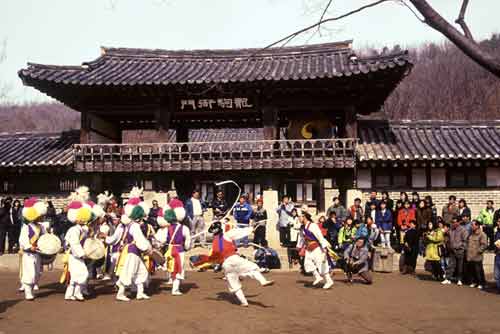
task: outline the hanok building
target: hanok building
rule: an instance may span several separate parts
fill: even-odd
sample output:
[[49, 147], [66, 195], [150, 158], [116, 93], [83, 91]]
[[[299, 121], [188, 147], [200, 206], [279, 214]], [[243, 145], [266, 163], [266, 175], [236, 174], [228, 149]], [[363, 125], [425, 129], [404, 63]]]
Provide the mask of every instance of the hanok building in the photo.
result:
[[[370, 189], [394, 191], [413, 190], [434, 195], [439, 205], [452, 192], [482, 206], [489, 197], [500, 205], [500, 123], [472, 124], [445, 122], [396, 122], [361, 120], [362, 116], [379, 111], [387, 97], [413, 68], [406, 53], [368, 58], [358, 58], [348, 42], [260, 50], [256, 49], [175, 51], [113, 48], [103, 48], [101, 57], [80, 66], [59, 66], [32, 64], [18, 72], [24, 84], [35, 88], [81, 113], [81, 130], [55, 134], [21, 134], [0, 136], [0, 167], [4, 194], [45, 193], [66, 195], [78, 184], [89, 184], [94, 191], [110, 190], [117, 194], [136, 184], [154, 191], [165, 191], [174, 186], [184, 198], [195, 188], [200, 188], [208, 201], [214, 195], [214, 181], [234, 179], [242, 185], [245, 192], [255, 195], [269, 189], [292, 196], [296, 203], [306, 203], [323, 211], [337, 192], [350, 204], [355, 196], [366, 196]], [[148, 137], [138, 136], [136, 130], [147, 130]]]

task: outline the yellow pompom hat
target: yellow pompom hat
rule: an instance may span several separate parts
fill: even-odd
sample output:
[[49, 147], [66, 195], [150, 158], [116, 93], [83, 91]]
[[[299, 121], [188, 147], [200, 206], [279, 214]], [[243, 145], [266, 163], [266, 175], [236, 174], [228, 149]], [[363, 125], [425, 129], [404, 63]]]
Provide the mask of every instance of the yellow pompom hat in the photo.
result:
[[43, 202], [39, 200], [35, 197], [33, 197], [24, 201], [24, 206], [22, 211], [22, 215], [24, 219], [28, 222], [32, 222], [43, 216], [47, 213], [47, 205]]

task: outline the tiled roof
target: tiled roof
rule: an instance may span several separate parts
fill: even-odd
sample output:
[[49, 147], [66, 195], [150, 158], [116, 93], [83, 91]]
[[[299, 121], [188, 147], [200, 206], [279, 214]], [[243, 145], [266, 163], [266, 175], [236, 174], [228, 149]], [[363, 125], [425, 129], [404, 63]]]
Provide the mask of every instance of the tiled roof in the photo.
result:
[[359, 134], [360, 140], [357, 148], [359, 161], [373, 160], [452, 160], [461, 159], [500, 160], [500, 121], [491, 121], [478, 123], [462, 121], [404, 121], [398, 122], [376, 121], [359, 121]]
[[72, 145], [79, 142], [79, 131], [70, 131], [61, 133], [26, 133], [0, 134], [0, 168], [21, 167], [65, 166], [71, 165], [73, 161], [73, 154]]
[[273, 48], [264, 50], [256, 49], [174, 51], [120, 48], [103, 48], [101, 57], [78, 66], [54, 66], [29, 63], [27, 68], [19, 71], [19, 75], [27, 85], [37, 86], [37, 82], [73, 85], [96, 86], [172, 85], [183, 85], [190, 84], [265, 81], [298, 80], [331, 78], [364, 74], [377, 71], [389, 71], [395, 68], [411, 66], [406, 53], [362, 59], [353, 58], [353, 52], [351, 48], [351, 41], [293, 47]]

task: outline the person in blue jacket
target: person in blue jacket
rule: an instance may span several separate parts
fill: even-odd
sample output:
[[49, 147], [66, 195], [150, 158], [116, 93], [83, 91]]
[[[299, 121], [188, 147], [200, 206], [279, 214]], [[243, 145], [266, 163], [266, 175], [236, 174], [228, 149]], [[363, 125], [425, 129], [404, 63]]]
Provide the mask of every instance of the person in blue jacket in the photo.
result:
[[387, 207], [386, 202], [382, 201], [380, 204], [380, 209], [376, 213], [376, 226], [380, 229], [381, 233], [380, 234], [382, 247], [386, 248], [390, 248], [390, 238], [393, 226], [393, 219], [392, 212]]
[[[249, 227], [250, 221], [251, 215], [252, 217], [253, 210], [251, 206], [248, 202], [246, 196], [242, 195], [239, 199], [239, 203], [234, 206], [233, 211], [233, 215], [236, 221], [237, 227], [240, 228]], [[239, 247], [242, 243], [244, 247], [248, 247], [249, 240], [247, 236], [237, 242]]]

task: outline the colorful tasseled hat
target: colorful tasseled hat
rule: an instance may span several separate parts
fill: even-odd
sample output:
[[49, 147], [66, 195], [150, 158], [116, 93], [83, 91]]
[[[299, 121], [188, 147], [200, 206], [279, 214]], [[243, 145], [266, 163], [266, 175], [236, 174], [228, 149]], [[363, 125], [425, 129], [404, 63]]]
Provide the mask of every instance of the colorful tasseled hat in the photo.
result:
[[130, 192], [130, 196], [125, 205], [124, 209], [125, 215], [129, 217], [130, 219], [135, 221], [143, 219], [149, 211], [149, 207], [141, 198], [143, 192], [142, 188], [135, 187], [134, 186]]
[[165, 212], [164, 216], [165, 220], [169, 221], [170, 222], [181, 222], [185, 219], [186, 215], [186, 211], [185, 211], [183, 203], [179, 199], [175, 198], [169, 202], [169, 206], [170, 208], [171, 209], [163, 211]]
[[165, 210], [171, 210], [170, 207], [171, 206], [165, 205], [164, 209], [160, 207], [157, 213], [157, 222], [160, 227], [164, 227], [168, 226], [170, 222], [165, 219], [164, 214]]
[[32, 222], [38, 219], [47, 213], [47, 205], [43, 202], [39, 200], [35, 197], [32, 197], [24, 201], [24, 206], [22, 211], [22, 215], [24, 219], [28, 222]]
[[93, 220], [95, 216], [94, 215], [92, 210], [93, 202], [89, 201], [89, 188], [85, 186], [80, 186], [69, 196], [69, 200], [67, 216], [68, 220], [73, 223], [85, 224]]
[[90, 206], [92, 211], [92, 216], [93, 214], [92, 220], [94, 220], [98, 218], [101, 218], [105, 216], [105, 212], [102, 206], [94, 203], [95, 202], [90, 201], [87, 201], [86, 204]]

